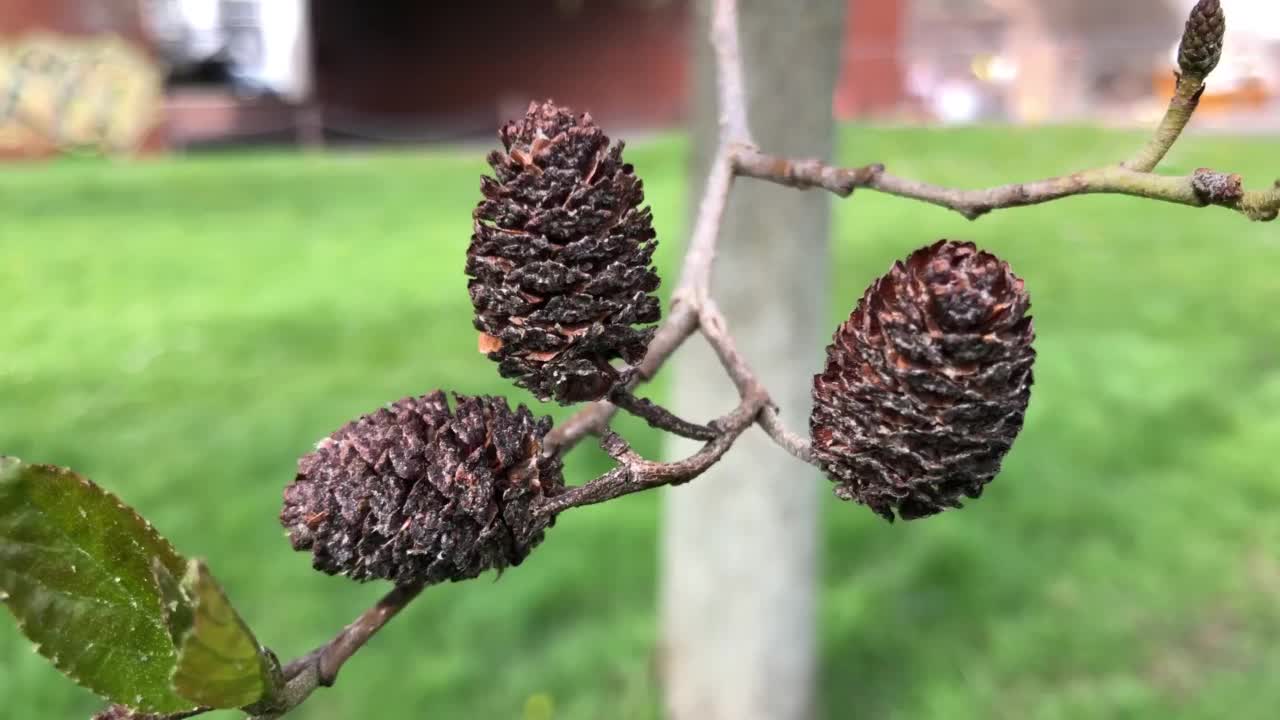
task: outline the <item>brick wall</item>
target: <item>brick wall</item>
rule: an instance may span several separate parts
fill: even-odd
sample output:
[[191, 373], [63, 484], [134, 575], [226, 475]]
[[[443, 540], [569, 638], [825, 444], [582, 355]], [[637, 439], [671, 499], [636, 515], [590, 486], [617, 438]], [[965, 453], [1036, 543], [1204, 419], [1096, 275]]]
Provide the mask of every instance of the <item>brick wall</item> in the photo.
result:
[[846, 15], [846, 38], [842, 56], [841, 77], [835, 93], [834, 109], [838, 118], [847, 119], [891, 113], [899, 108], [904, 98], [904, 82], [901, 62], [905, 25], [905, 0], [850, 0]]

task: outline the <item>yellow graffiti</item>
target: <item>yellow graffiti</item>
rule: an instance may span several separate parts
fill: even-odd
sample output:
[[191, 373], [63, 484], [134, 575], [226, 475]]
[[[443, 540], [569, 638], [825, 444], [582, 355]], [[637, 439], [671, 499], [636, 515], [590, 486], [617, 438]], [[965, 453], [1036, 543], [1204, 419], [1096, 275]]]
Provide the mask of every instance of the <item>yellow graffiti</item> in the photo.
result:
[[115, 35], [75, 37], [36, 33], [11, 41], [0, 40], [0, 150], [39, 148], [69, 149], [95, 147], [105, 152], [124, 152], [138, 148], [160, 117], [163, 94], [161, 73], [156, 64], [136, 47]]

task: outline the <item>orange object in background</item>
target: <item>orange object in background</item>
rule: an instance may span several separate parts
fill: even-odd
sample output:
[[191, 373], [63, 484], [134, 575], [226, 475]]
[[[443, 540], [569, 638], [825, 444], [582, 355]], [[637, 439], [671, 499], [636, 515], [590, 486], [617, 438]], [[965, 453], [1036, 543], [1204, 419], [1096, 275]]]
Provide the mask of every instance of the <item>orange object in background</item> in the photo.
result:
[[[1254, 77], [1244, 79], [1231, 87], [1225, 88], [1210, 81], [1206, 83], [1206, 90], [1201, 99], [1198, 112], [1219, 113], [1227, 113], [1245, 110], [1253, 111], [1266, 107], [1274, 99], [1263, 79]], [[1176, 77], [1173, 73], [1163, 72], [1157, 74], [1154, 82], [1156, 95], [1160, 97], [1172, 97], [1175, 91]]]

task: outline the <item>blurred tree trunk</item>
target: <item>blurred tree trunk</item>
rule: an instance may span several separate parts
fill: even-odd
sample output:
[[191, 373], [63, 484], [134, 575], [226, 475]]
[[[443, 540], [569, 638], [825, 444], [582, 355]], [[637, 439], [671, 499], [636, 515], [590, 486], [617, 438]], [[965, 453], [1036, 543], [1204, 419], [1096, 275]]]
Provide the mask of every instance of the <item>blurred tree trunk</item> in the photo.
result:
[[[661, 664], [668, 716], [674, 720], [802, 720], [815, 715], [817, 649], [815, 639], [819, 484], [813, 473], [753, 430], [705, 478], [667, 493], [663, 547]], [[828, 335], [826, 277], [829, 258], [830, 200], [825, 193], [788, 190], [745, 179], [735, 189], [722, 232], [714, 293], [741, 348], [771, 391], [791, 429], [807, 432], [810, 382], [820, 363], [820, 348]], [[833, 146], [832, 96], [837, 73], [847, 0], [807, 0], [802, 7], [775, 0], [742, 0], [740, 33], [751, 123], [757, 142], [772, 152], [803, 157], [831, 157]], [[704, 343], [692, 342], [675, 361], [675, 409], [684, 416], [712, 418], [734, 407], [738, 397]], [[706, 37], [710, 0], [698, 0], [694, 33], [696, 74], [691, 198], [696, 206], [716, 142], [716, 97], [713, 60]], [[685, 454], [692, 446], [681, 441], [670, 446], [673, 453]]]

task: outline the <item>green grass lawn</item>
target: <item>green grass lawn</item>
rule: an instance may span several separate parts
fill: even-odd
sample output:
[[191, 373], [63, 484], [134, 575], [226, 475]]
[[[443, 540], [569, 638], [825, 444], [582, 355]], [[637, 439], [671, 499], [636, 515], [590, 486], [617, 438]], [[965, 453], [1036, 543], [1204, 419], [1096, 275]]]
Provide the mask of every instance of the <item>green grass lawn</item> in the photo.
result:
[[[966, 720], [1117, 718], [1273, 718], [1280, 702], [1280, 225], [1253, 225], [1233, 214], [1097, 196], [1001, 213], [970, 224], [950, 212], [861, 192], [838, 207], [832, 326], [891, 261], [939, 237], [974, 240], [1008, 258], [1033, 293], [1040, 356], [1027, 426], [993, 487], [965, 511], [893, 527], [827, 494], [821, 614], [823, 717]], [[441, 387], [472, 393], [515, 393], [476, 350], [462, 268], [483, 157], [477, 153], [224, 156], [129, 165], [77, 162], [0, 171], [0, 453], [78, 468], [135, 505], [187, 554], [204, 555], [265, 643], [292, 657], [327, 637], [387, 589], [321, 576], [289, 548], [275, 517], [298, 455], [349, 418], [397, 398]], [[339, 686], [307, 705], [298, 718], [441, 718], [518, 718], [550, 699], [556, 720], [638, 720], [660, 716], [652, 665], [659, 497], [649, 494], [564, 516], [529, 562], [500, 578], [434, 588], [345, 670]], [[963, 186], [1030, 178], [1121, 158], [1140, 137], [1073, 130], [850, 130], [842, 140], [847, 162], [883, 160], [899, 173]], [[56, 673], [5, 621], [0, 623], [0, 718], [86, 718], [98, 704]], [[646, 182], [663, 242], [659, 263], [673, 278], [685, 215], [683, 142], [671, 139], [642, 143], [628, 153]], [[1169, 160], [1175, 172], [1213, 164], [1264, 184], [1280, 173], [1280, 142], [1191, 137]], [[569, 458], [569, 481], [580, 483], [608, 466], [598, 451], [586, 447]], [[623, 430], [642, 452], [657, 453], [660, 438], [632, 421]], [[786, 349], [812, 365], [821, 347]]]

